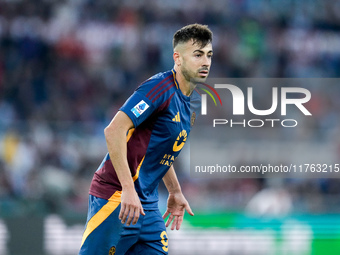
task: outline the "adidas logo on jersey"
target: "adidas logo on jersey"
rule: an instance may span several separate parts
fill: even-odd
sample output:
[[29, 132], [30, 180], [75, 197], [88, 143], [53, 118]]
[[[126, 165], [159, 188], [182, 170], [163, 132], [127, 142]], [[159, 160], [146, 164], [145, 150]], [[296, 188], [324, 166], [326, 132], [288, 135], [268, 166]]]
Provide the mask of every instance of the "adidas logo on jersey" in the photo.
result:
[[176, 115], [172, 120], [172, 121], [176, 122], [180, 122], [180, 115], [178, 111]]

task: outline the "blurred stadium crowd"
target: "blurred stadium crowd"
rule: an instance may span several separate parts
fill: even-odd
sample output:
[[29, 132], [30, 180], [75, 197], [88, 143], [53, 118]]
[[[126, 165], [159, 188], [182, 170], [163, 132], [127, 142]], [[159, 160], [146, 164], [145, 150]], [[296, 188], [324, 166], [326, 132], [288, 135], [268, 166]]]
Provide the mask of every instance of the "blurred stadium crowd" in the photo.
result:
[[[329, 77], [336, 78], [340, 76], [340, 1], [306, 0], [257, 0], [228, 0], [200, 1], [196, 0], [110, 1], [101, 0], [91, 1], [72, 0], [58, 1], [0, 1], [0, 214], [63, 212], [86, 213], [89, 182], [106, 151], [103, 130], [120, 106], [138, 85], [156, 72], [171, 69], [173, 65], [171, 40], [174, 32], [184, 25], [197, 22], [209, 25], [214, 33], [214, 57], [210, 77]], [[201, 210], [220, 203], [220, 210], [242, 210], [253, 195], [267, 186], [265, 179], [212, 180], [197, 184], [178, 168], [184, 191], [200, 200]], [[307, 179], [285, 185], [296, 193], [292, 201], [296, 212], [320, 212], [340, 209], [338, 204], [328, 202], [327, 198], [340, 196], [340, 187], [338, 179]], [[338, 132], [340, 105], [339, 101], [340, 89], [328, 91], [321, 86], [314, 88], [311, 106], [314, 118], [312, 139], [329, 139]]]

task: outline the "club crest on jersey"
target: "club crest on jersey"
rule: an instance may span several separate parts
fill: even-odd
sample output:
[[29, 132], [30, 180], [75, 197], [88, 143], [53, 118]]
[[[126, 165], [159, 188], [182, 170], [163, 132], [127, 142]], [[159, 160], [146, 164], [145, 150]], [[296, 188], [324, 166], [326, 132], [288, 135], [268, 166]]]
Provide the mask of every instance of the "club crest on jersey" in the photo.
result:
[[190, 120], [191, 126], [193, 126], [196, 119], [196, 114], [194, 111], [191, 116], [191, 122]]
[[138, 104], [134, 106], [131, 110], [133, 113], [137, 118], [146, 111], [149, 107], [149, 105], [143, 100], [141, 100]]
[[114, 245], [113, 247], [111, 247], [109, 251], [109, 255], [114, 255], [116, 251], [116, 249]]

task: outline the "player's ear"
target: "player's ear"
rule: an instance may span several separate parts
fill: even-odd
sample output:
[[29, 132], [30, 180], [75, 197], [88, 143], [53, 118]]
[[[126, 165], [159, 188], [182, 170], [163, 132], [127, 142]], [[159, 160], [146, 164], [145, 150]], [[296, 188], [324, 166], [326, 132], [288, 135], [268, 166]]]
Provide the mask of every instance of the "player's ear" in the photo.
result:
[[175, 51], [173, 55], [173, 60], [174, 58], [175, 65], [180, 66], [181, 65], [181, 61], [180, 54], [178, 51]]

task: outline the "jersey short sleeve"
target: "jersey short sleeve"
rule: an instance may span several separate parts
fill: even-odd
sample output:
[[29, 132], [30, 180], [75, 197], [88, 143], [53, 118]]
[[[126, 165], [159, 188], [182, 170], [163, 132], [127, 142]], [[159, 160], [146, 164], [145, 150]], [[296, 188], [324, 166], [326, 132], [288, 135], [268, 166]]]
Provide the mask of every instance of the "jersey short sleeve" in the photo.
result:
[[[134, 93], [130, 96], [121, 108], [119, 109], [128, 115], [132, 121], [135, 127], [139, 126], [142, 122], [148, 118], [166, 99], [166, 93], [162, 93], [158, 88], [157, 86], [162, 87], [159, 85], [163, 83], [163, 79], [149, 79], [137, 88]], [[155, 94], [158, 93], [158, 96]]]
[[135, 127], [139, 126], [142, 122], [150, 116], [155, 109], [155, 107], [150, 100], [149, 100], [141, 93], [137, 91], [135, 91], [127, 100], [121, 108], [119, 109], [128, 115], [132, 121]]

